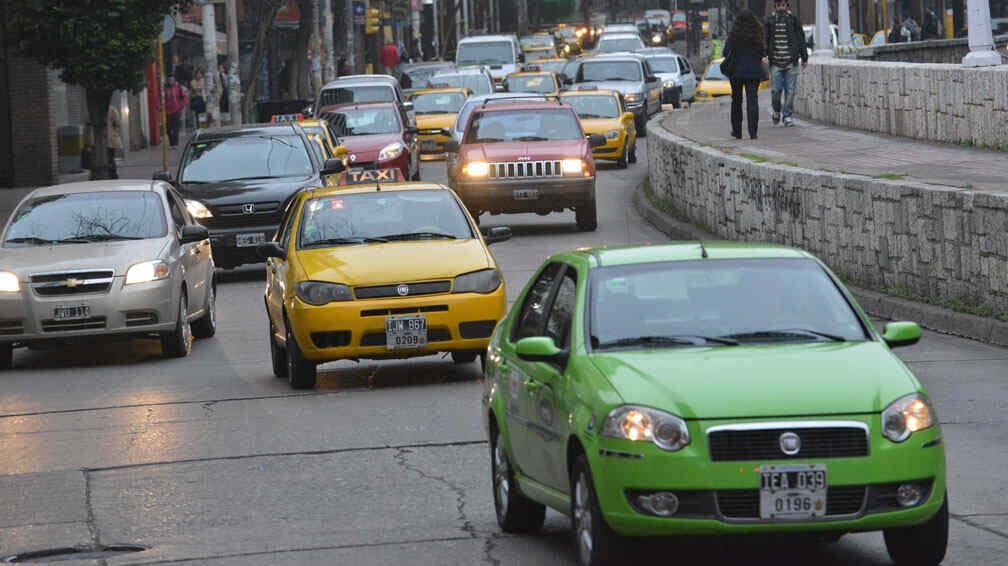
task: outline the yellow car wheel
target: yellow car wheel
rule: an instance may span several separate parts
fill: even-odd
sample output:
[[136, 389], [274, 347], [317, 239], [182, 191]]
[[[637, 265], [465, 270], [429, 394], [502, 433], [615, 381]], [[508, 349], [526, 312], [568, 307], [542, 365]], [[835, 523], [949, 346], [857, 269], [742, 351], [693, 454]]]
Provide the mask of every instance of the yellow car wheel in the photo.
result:
[[624, 147], [621, 156], [617, 160], [617, 167], [621, 169], [625, 169], [628, 167], [629, 157], [629, 150], [630, 144], [628, 139], [624, 144]]

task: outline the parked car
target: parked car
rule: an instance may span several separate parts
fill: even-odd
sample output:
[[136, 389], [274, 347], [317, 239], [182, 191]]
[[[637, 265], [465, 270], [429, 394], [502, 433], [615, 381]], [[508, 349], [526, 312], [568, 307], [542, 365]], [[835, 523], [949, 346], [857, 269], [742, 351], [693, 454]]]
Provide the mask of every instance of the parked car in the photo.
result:
[[166, 171], [155, 173], [154, 179], [171, 182], [185, 199], [187, 210], [198, 222], [209, 229], [217, 266], [226, 269], [260, 261], [254, 247], [269, 239], [277, 229], [283, 208], [292, 195], [303, 188], [338, 183], [336, 175], [345, 169], [341, 158], [325, 160], [298, 123], [279, 124], [200, 129], [190, 139], [182, 153], [176, 176]]
[[214, 262], [208, 230], [191, 219], [181, 196], [166, 182], [124, 181], [76, 182], [33, 190], [20, 203], [6, 224], [0, 250], [0, 370], [12, 366], [12, 352], [15, 347], [55, 348], [94, 341], [154, 337], [160, 338], [165, 357], [183, 357], [190, 353], [193, 338], [211, 337], [216, 329]]
[[348, 174], [364, 170], [398, 169], [401, 180], [420, 180], [420, 151], [417, 127], [411, 125], [401, 105], [391, 102], [379, 103], [353, 104], [334, 108], [322, 116], [330, 123], [348, 152]]
[[627, 547], [646, 537], [759, 534], [840, 537], [849, 532], [882, 531], [889, 555], [899, 566], [936, 566], [945, 557], [949, 528], [945, 441], [927, 390], [891, 349], [916, 343], [922, 332], [914, 322], [889, 322], [880, 333], [834, 274], [813, 256], [792, 248], [736, 242], [684, 242], [661, 245], [582, 249], [549, 257], [528, 283], [490, 341], [484, 380], [483, 417], [490, 444], [490, 477], [497, 521], [506, 533], [528, 533], [541, 527], [547, 505], [571, 517], [579, 562], [589, 566], [626, 563]]
[[679, 108], [682, 101], [692, 102], [696, 93], [698, 81], [692, 67], [686, 58], [668, 49], [656, 48], [652, 49], [646, 49], [639, 52], [648, 62], [652, 71], [661, 81], [661, 103], [670, 104], [675, 108]]
[[593, 135], [587, 138], [573, 109], [553, 101], [545, 102], [526, 101], [522, 103], [488, 104], [475, 108], [468, 122], [461, 144], [449, 143], [446, 150], [458, 154], [458, 169], [451, 184], [475, 219], [484, 211], [492, 214], [533, 212], [544, 215], [573, 208], [579, 230], [593, 231], [597, 226], [595, 191], [595, 166], [591, 149], [605, 144], [604, 137]]
[[564, 72], [571, 88], [590, 86], [605, 90], [616, 90], [622, 94], [627, 108], [635, 115], [636, 127], [639, 136], [646, 136], [646, 121], [661, 110], [661, 83], [644, 57], [636, 54], [611, 54], [582, 59], [567, 67]]

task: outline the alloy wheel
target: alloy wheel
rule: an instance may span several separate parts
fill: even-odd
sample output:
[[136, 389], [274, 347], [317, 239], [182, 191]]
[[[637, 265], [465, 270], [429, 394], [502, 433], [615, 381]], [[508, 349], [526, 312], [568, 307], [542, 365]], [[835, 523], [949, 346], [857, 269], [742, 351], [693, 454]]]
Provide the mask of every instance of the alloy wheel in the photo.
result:
[[506, 453], [503, 444], [503, 440], [499, 432], [495, 441], [493, 461], [494, 463], [493, 473], [494, 491], [496, 498], [496, 510], [499, 521], [503, 521], [508, 511], [508, 498], [510, 494], [509, 467]]
[[586, 564], [591, 563], [593, 547], [591, 497], [585, 474], [580, 473], [577, 479], [575, 488], [574, 509], [574, 519], [578, 548], [582, 563]]

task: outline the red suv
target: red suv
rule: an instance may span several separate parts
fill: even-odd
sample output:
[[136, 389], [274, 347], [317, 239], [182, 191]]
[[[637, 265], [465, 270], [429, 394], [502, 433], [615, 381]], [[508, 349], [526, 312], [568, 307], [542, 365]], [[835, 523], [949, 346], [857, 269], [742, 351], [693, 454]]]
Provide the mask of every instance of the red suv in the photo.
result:
[[458, 153], [458, 165], [451, 184], [476, 219], [484, 211], [492, 214], [533, 212], [543, 215], [568, 209], [574, 209], [579, 229], [589, 231], [597, 228], [595, 189], [595, 166], [591, 148], [605, 144], [603, 136], [586, 136], [575, 112], [570, 106], [556, 102], [538, 102], [497, 104], [490, 101], [474, 110], [459, 144], [448, 142], [447, 149]]
[[403, 180], [420, 180], [418, 129], [411, 125], [401, 105], [393, 102], [377, 102], [323, 107], [319, 114], [320, 118], [327, 120], [340, 139], [340, 143], [348, 149], [349, 171], [362, 170], [398, 169]]

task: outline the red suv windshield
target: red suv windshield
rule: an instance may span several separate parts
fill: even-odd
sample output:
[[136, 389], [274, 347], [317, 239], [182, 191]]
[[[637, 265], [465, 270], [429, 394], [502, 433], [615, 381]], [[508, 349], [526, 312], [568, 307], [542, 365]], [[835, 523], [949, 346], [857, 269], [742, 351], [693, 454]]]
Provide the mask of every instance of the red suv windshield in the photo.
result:
[[502, 142], [533, 141], [577, 140], [583, 137], [577, 118], [570, 108], [558, 108], [556, 109], [528, 109], [481, 112], [475, 115], [466, 134], [465, 143], [477, 143], [481, 144]]

